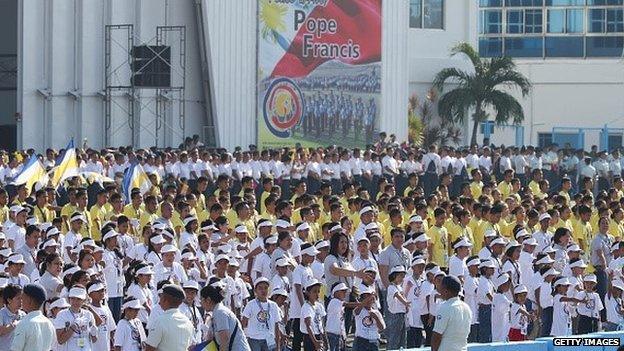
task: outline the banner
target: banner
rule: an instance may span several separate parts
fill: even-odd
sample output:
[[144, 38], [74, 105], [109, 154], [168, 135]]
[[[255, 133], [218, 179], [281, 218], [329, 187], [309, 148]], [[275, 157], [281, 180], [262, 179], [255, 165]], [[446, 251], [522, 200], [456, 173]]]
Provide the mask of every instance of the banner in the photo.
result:
[[361, 146], [371, 143], [378, 130], [381, 93], [382, 0], [260, 0], [258, 10], [258, 99], [257, 103], [258, 143], [260, 147], [276, 147], [300, 145], [307, 147], [334, 144], [350, 147]]

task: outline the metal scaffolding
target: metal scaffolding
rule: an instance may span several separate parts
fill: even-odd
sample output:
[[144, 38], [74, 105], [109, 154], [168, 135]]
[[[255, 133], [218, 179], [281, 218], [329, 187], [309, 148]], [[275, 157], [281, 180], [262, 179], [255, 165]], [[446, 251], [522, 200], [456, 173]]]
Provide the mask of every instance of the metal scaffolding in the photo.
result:
[[[160, 138], [163, 128], [183, 139], [185, 135], [185, 110], [186, 56], [186, 26], [156, 26], [156, 35], [145, 42], [135, 36], [133, 24], [105, 25], [105, 81], [104, 100], [105, 108], [104, 129], [105, 135], [104, 142], [106, 146], [111, 146], [112, 137], [121, 131], [127, 123], [120, 123], [113, 127], [113, 121], [123, 117], [113, 114], [113, 105], [123, 111], [132, 134], [131, 141], [132, 146], [140, 146], [140, 134], [145, 132], [153, 136], [157, 147], [171, 144], [174, 140], [167, 140], [167, 133], [163, 133], [164, 141], [159, 145]], [[167, 63], [171, 72], [171, 86], [166, 88], [158, 87], [142, 87], [134, 85], [132, 64], [133, 60], [132, 52], [136, 42], [146, 46], [155, 55], [148, 63], [157, 59], [162, 59], [162, 53], [153, 49], [149, 45], [168, 46], [173, 43], [178, 46], [171, 46], [171, 60]], [[141, 123], [141, 110], [146, 110], [154, 114], [156, 120], [150, 123]], [[154, 90], [154, 97], [149, 99], [141, 95], [141, 91]], [[177, 103], [177, 115], [175, 120], [169, 110]], [[116, 39], [117, 34], [126, 38], [122, 40]], [[181, 133], [175, 128], [176, 119]], [[173, 48], [178, 48], [175, 56]], [[155, 108], [150, 108], [153, 103]]]

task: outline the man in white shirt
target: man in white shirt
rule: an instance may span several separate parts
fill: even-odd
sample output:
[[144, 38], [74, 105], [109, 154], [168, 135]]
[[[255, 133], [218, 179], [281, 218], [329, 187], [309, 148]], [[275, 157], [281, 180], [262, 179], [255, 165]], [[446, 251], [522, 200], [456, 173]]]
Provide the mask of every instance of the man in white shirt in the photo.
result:
[[467, 349], [467, 341], [470, 330], [472, 318], [472, 313], [469, 306], [458, 297], [462, 287], [460, 282], [456, 277], [450, 276], [445, 276], [442, 281], [439, 293], [444, 301], [438, 308], [431, 343], [431, 351], [458, 351]]
[[46, 299], [45, 291], [41, 286], [34, 284], [28, 284], [23, 288], [22, 299], [22, 308], [27, 314], [20, 321], [15, 328], [13, 335], [13, 340], [9, 351], [44, 350], [51, 350], [56, 340], [56, 331], [51, 321], [41, 313], [41, 307]]

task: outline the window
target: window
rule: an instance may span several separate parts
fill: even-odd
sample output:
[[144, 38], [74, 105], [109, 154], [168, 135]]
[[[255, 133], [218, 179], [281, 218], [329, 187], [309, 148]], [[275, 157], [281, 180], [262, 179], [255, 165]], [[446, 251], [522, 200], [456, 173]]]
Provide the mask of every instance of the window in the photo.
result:
[[544, 148], [552, 145], [552, 133], [538, 133], [538, 145], [540, 148]]
[[482, 10], [480, 13], [480, 34], [498, 34], [502, 33], [502, 11], [498, 10]]
[[621, 134], [609, 134], [608, 136], [608, 140], [609, 146], [608, 144], [609, 149], [621, 148], [623, 145], [623, 135]]
[[444, 0], [410, 0], [410, 28], [442, 29], [444, 28]]
[[482, 56], [491, 57], [499, 54], [515, 57], [537, 57], [541, 58], [558, 57], [584, 58], [591, 57], [620, 57], [622, 53], [622, 44], [624, 40], [624, 0], [478, 0], [481, 7], [479, 21], [479, 49]]
[[624, 37], [607, 36], [603, 37], [599, 36], [586, 37], [586, 57], [617, 57], [622, 56], [624, 48]]
[[534, 34], [543, 32], [543, 19], [542, 10], [530, 9], [525, 10], [525, 33], [530, 33]]
[[584, 53], [584, 42], [583, 37], [561, 36], [555, 37], [545, 37], [545, 53], [546, 57], [583, 57]]
[[481, 56], [486, 57], [499, 57], [503, 55], [503, 43], [502, 38], [498, 37], [491, 37], [487, 38], [479, 38], [479, 51]]

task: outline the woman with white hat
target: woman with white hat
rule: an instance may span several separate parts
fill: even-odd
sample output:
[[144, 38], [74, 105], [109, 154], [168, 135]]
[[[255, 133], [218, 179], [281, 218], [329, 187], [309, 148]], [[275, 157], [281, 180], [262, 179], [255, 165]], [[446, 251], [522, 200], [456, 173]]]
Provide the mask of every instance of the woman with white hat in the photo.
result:
[[124, 300], [123, 306], [122, 304], [123, 318], [118, 323], [115, 332], [113, 346], [114, 344], [114, 351], [139, 351], [143, 349], [143, 344], [146, 339], [144, 327], [141, 322], [137, 317], [138, 313], [144, 308], [140, 302], [140, 301], [133, 297], [129, 297]]
[[144, 325], [147, 324], [148, 317], [154, 304], [152, 290], [150, 284], [155, 273], [149, 265], [143, 265], [138, 267], [134, 274], [134, 280], [128, 289], [125, 296], [136, 298], [144, 308], [139, 313], [138, 317]]
[[477, 297], [479, 321], [479, 343], [489, 343], [492, 339], [491, 321], [492, 315], [492, 301], [495, 290], [492, 278], [496, 269], [495, 263], [488, 259], [486, 260], [482, 260], [479, 265], [480, 273], [481, 273], [478, 284], [477, 293]]
[[84, 308], [87, 297], [87, 292], [83, 285], [75, 285], [69, 290], [68, 297], [70, 306], [68, 309], [60, 311], [53, 323], [56, 330], [58, 342], [60, 346], [59, 351], [80, 351], [91, 350], [94, 343], [97, 339], [98, 330], [97, 325], [102, 323], [101, 318], [93, 312]]
[[103, 278], [107, 288], [108, 304], [114, 317], [115, 321], [119, 321], [121, 314], [121, 307], [124, 293], [125, 281], [123, 262], [123, 257], [120, 251], [119, 251], [117, 242], [118, 234], [115, 230], [111, 229], [103, 235], [103, 241], [105, 248], [103, 256], [104, 265]]
[[61, 258], [57, 252], [52, 254], [48, 255], [42, 265], [43, 274], [42, 275], [38, 282], [41, 286], [45, 289], [47, 298], [51, 299], [58, 296], [63, 288], [63, 282], [61, 278], [61, 275], [63, 267], [63, 263]]
[[160, 234], [153, 233], [150, 237], [147, 246], [147, 251], [144, 259], [140, 259], [146, 261], [154, 266], [162, 261], [162, 257], [161, 250], [166, 242], [165, 238]]

